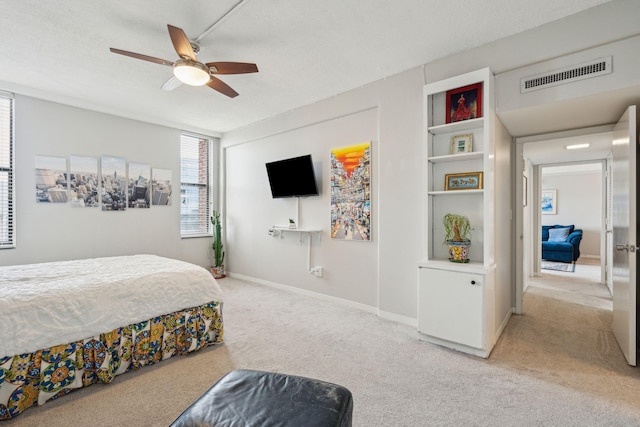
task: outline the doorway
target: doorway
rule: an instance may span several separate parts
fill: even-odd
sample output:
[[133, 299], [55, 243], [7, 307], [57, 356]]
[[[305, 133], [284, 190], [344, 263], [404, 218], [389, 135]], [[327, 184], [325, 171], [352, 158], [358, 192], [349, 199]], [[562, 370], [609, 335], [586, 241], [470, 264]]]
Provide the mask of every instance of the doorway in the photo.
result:
[[[607, 159], [603, 158], [583, 161], [566, 161], [575, 154], [565, 156], [559, 155], [556, 163], [538, 164], [535, 155], [529, 158], [526, 144], [523, 153], [526, 162], [531, 165], [530, 172], [533, 176], [532, 202], [523, 208], [528, 210], [527, 216], [534, 219], [535, 226], [527, 227], [527, 241], [531, 245], [530, 252], [531, 273], [524, 278], [525, 294], [532, 286], [537, 293], [569, 303], [607, 310], [610, 316], [612, 311], [612, 295], [607, 282], [607, 236], [605, 223], [610, 216], [608, 212]], [[573, 140], [571, 144], [563, 143], [562, 148], [588, 144]], [[553, 239], [561, 231], [565, 231], [567, 238], [562, 233], [557, 242], [540, 241]], [[605, 154], [592, 155], [598, 157]], [[545, 233], [540, 232], [544, 227]]]
[[[523, 245], [516, 245], [515, 257], [523, 262], [515, 262], [515, 282], [514, 305], [516, 314], [523, 314], [523, 294], [527, 287], [529, 277], [538, 277], [541, 273], [540, 265], [541, 255], [541, 231], [543, 223], [561, 224], [563, 220], [579, 228], [583, 226], [579, 222], [576, 226], [575, 212], [568, 208], [577, 201], [581, 200], [570, 187], [565, 188], [562, 176], [549, 185], [561, 187], [561, 193], [555, 192], [557, 210], [554, 215], [543, 216], [540, 210], [543, 185], [543, 170], [547, 169], [557, 173], [573, 168], [579, 173], [583, 173], [590, 168], [600, 168], [602, 176], [606, 177], [607, 160], [611, 152], [613, 125], [601, 126], [516, 139], [515, 156], [515, 170], [516, 182], [522, 180], [522, 185], [515, 185], [516, 200], [522, 200], [522, 209], [515, 209], [515, 226]], [[606, 179], [602, 178], [600, 183], [590, 183], [588, 189], [585, 185], [579, 190], [585, 197], [591, 193], [587, 190], [597, 185], [600, 195], [597, 204], [600, 216], [600, 224], [595, 224], [593, 218], [589, 219], [587, 252], [581, 251], [584, 255], [583, 262], [586, 258], [599, 257], [601, 266], [601, 282], [606, 283], [605, 265], [607, 257], [602, 255], [608, 252], [606, 235], [601, 231], [606, 229], [606, 196], [607, 192]], [[585, 149], [571, 150], [566, 148], [581, 144], [589, 144]]]

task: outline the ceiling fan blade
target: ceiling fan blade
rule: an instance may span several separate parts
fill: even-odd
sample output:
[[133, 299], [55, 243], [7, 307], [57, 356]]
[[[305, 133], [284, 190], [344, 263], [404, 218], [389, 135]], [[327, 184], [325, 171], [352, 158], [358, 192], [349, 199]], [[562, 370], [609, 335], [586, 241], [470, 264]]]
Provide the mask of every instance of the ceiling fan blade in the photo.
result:
[[173, 76], [167, 80], [161, 87], [162, 90], [167, 91], [171, 91], [178, 87], [182, 85], [182, 82], [174, 76]]
[[171, 40], [176, 51], [181, 58], [187, 57], [193, 61], [196, 61], [196, 57], [190, 42], [186, 35], [182, 29], [168, 24], [168, 28]]
[[258, 72], [258, 68], [256, 64], [251, 63], [231, 62], [211, 62], [206, 64], [209, 68], [215, 67], [216, 71], [213, 73], [218, 74], [238, 74], [251, 73]]
[[174, 64], [173, 62], [166, 60], [145, 55], [114, 48], [110, 48], [111, 52], [118, 54], [155, 63], [168, 66], [173, 66]]
[[215, 77], [211, 76], [210, 81], [206, 85], [219, 92], [232, 98], [238, 96], [238, 93], [225, 83]]

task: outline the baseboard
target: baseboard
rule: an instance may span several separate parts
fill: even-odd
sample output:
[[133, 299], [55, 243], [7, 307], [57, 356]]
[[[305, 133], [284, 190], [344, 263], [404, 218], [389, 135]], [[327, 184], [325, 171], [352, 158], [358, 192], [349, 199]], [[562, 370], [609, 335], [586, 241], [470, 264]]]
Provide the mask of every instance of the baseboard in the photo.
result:
[[472, 355], [486, 359], [489, 357], [490, 350], [479, 349], [462, 344], [438, 338], [418, 332], [420, 340], [434, 344], [464, 353]]
[[396, 314], [394, 313], [378, 310], [378, 317], [385, 319], [401, 324], [412, 327], [417, 329], [417, 318], [413, 318]]
[[494, 346], [497, 341], [503, 332], [507, 325], [512, 315], [513, 309], [508, 311], [500, 326], [496, 332]]
[[378, 309], [375, 307], [337, 297], [332, 296], [299, 288], [292, 286], [244, 275], [230, 272], [226, 272], [228, 276], [239, 279], [248, 281], [278, 289], [316, 298], [334, 303], [341, 304], [373, 314], [379, 315]]

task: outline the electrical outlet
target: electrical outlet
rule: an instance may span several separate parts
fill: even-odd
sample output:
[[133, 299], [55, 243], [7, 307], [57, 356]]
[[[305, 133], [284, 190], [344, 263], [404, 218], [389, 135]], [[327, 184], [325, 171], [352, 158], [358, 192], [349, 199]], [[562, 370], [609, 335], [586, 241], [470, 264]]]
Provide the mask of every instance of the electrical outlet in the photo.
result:
[[309, 269], [309, 273], [319, 278], [321, 278], [323, 275], [323, 268], [324, 267], [316, 266]]

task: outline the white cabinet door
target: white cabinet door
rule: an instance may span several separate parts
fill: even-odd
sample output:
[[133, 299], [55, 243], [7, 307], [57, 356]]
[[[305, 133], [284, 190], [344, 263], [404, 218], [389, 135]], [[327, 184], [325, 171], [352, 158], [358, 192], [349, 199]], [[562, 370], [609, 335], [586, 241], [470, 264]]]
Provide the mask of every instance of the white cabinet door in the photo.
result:
[[480, 349], [485, 347], [484, 336], [483, 313], [484, 275], [427, 268], [419, 268], [418, 314], [418, 332], [434, 337]]

